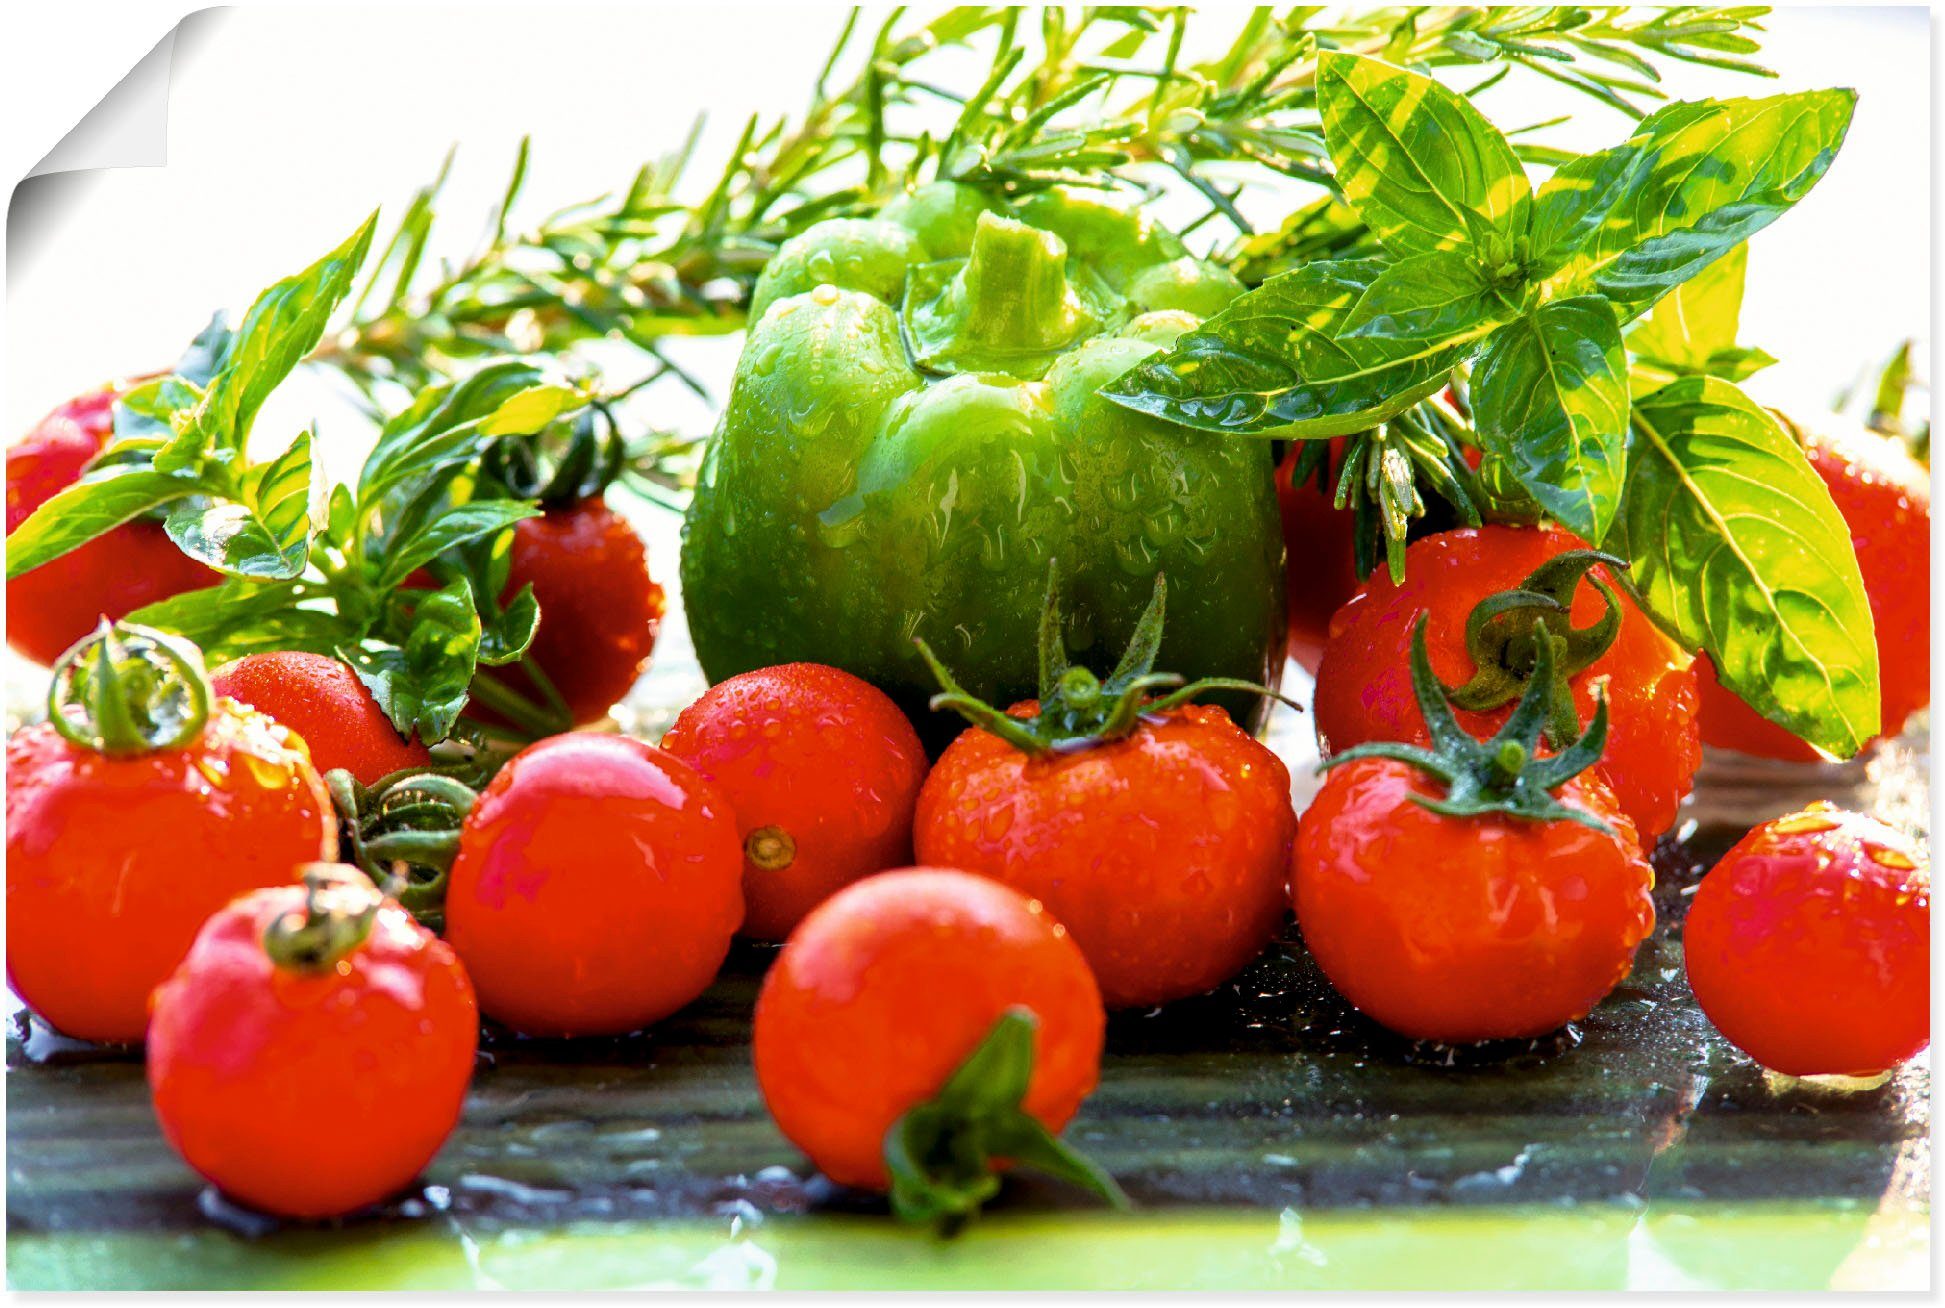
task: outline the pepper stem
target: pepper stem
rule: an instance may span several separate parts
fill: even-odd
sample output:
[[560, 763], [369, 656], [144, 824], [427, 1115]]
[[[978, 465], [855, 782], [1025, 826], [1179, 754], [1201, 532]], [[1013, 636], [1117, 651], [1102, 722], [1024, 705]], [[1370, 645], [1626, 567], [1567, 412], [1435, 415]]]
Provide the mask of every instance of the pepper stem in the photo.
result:
[[1021, 1105], [1031, 1079], [1038, 1019], [1030, 1009], [1010, 1008], [933, 1098], [905, 1112], [887, 1133], [883, 1151], [891, 1180], [890, 1199], [894, 1213], [905, 1222], [935, 1225], [944, 1236], [954, 1234], [999, 1190], [996, 1160], [1029, 1167], [1085, 1189], [1121, 1209], [1130, 1206], [1126, 1195], [1110, 1174], [1054, 1135]]
[[113, 623], [104, 618], [96, 631], [69, 649], [54, 666], [47, 705], [49, 722], [63, 738], [80, 747], [108, 755], [130, 755], [185, 747], [200, 737], [210, 714], [212, 695], [200, 651], [189, 642], [148, 627]]
[[264, 931], [263, 947], [275, 965], [291, 971], [312, 972], [326, 971], [364, 942], [385, 896], [356, 868], [334, 863], [309, 863], [301, 868], [305, 895], [304, 908], [277, 916]]
[[957, 298], [963, 336], [984, 345], [1012, 349], [1055, 349], [1074, 336], [1078, 306], [1073, 304], [1066, 272], [1067, 248], [1055, 234], [988, 212], [978, 219], [968, 260], [960, 274]]

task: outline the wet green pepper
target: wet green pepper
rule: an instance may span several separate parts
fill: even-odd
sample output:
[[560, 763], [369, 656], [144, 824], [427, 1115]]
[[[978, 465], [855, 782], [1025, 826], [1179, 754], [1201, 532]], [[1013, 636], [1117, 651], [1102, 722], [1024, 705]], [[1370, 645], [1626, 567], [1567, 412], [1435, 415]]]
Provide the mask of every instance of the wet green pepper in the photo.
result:
[[[1169, 614], [1160, 663], [1192, 678], [1233, 677], [1275, 685], [1283, 660], [1282, 544], [1269, 443], [1204, 434], [1112, 406], [1095, 392], [1241, 293], [1233, 276], [1200, 261], [1118, 192], [1054, 188], [1008, 203], [953, 184], [932, 184], [891, 203], [877, 218], [825, 220], [783, 246], [756, 287], [751, 329], [685, 525], [681, 583], [697, 654], [712, 681], [760, 666], [800, 660], [835, 664], [880, 685], [922, 724], [934, 685], [913, 643], [922, 636], [976, 696], [1002, 704], [1031, 696], [1036, 684], [1036, 626], [1051, 565], [1068, 600], [1067, 639], [1079, 658], [1110, 660], [1128, 641], [1161, 572], [1168, 576]], [[1260, 711], [1251, 696], [1230, 705], [1239, 718]]]

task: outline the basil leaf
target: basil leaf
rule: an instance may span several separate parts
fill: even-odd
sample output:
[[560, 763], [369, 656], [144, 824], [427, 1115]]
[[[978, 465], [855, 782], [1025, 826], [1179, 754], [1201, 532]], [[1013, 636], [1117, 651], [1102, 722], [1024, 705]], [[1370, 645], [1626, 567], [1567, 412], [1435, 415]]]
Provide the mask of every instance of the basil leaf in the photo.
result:
[[1515, 477], [1548, 513], [1596, 546], [1602, 541], [1618, 510], [1622, 490], [1629, 405], [1627, 360], [1613, 309], [1595, 297], [1582, 297], [1549, 303], [1491, 336], [1479, 362], [1471, 390], [1478, 432], [1487, 450], [1505, 461]]
[[110, 475], [74, 482], [42, 504], [6, 540], [6, 576], [10, 580], [58, 558], [135, 517], [198, 492], [202, 488], [196, 479], [167, 476], [148, 468], [129, 466]]
[[540, 618], [540, 609], [531, 584], [527, 584], [498, 610], [497, 614], [484, 618], [479, 663], [501, 666], [516, 661], [525, 654], [537, 631]]
[[1729, 383], [1713, 378], [1684, 378], [1641, 400], [1635, 405], [1626, 500], [1611, 544], [1631, 561], [1628, 583], [1657, 622], [1686, 647], [1708, 652], [1723, 684], [1768, 718], [1829, 753], [1848, 758], [1881, 730], [1877, 651], [1871, 613], [1846, 524], [1798, 443], [1776, 418]]
[[374, 505], [401, 483], [418, 481], [437, 469], [468, 460], [486, 440], [479, 426], [529, 390], [542, 385], [543, 375], [534, 365], [504, 360], [484, 367], [463, 381], [430, 387], [420, 393], [411, 406], [386, 423], [360, 474], [359, 497], [362, 505]]
[[194, 642], [212, 664], [256, 652], [291, 649], [329, 655], [359, 634], [351, 625], [330, 609], [304, 606], [330, 597], [324, 587], [310, 582], [265, 582], [231, 577], [214, 586], [185, 592], [134, 611], [127, 620], [174, 633]]
[[1708, 374], [1738, 382], [1777, 361], [1764, 351], [1736, 345], [1745, 281], [1748, 248], [1741, 244], [1659, 301], [1648, 315], [1638, 321], [1627, 336], [1627, 345], [1646, 367], [1669, 375]]
[[1133, 410], [1203, 430], [1251, 435], [1321, 437], [1363, 430], [1404, 410], [1442, 385], [1451, 369], [1496, 323], [1479, 300], [1477, 317], [1455, 309], [1446, 320], [1454, 329], [1443, 339], [1403, 339], [1350, 334], [1355, 308], [1387, 271], [1383, 260], [1318, 261], [1265, 282], [1180, 339], [1172, 350], [1147, 358], [1101, 391], [1106, 398]]
[[311, 434], [305, 431], [275, 459], [246, 471], [238, 495], [199, 497], [176, 504], [165, 521], [165, 530], [184, 553], [228, 575], [269, 580], [294, 578], [302, 572], [308, 555], [311, 470]]
[[165, 471], [187, 469], [212, 450], [240, 455], [255, 415], [271, 392], [320, 341], [330, 316], [348, 292], [367, 252], [376, 218], [375, 212], [336, 248], [302, 272], [274, 284], [259, 295], [229, 343], [226, 362], [211, 379], [189, 424], [156, 457], [156, 466]]
[[1373, 59], [1326, 51], [1318, 59], [1317, 103], [1336, 179], [1346, 200], [1387, 248], [1400, 256], [1466, 247], [1477, 262], [1489, 267], [1509, 259], [1529, 226], [1532, 199], [1526, 175], [1505, 137], [1464, 98], [1433, 79]]
[[1510, 314], [1510, 309], [1492, 295], [1474, 263], [1460, 252], [1439, 252], [1407, 257], [1385, 267], [1363, 292], [1340, 328], [1337, 338], [1340, 344], [1354, 337], [1379, 337], [1398, 343], [1440, 344], [1459, 335], [1498, 312]]
[[413, 605], [410, 625], [402, 644], [374, 640], [338, 649], [337, 656], [349, 663], [401, 735], [416, 733], [428, 745], [446, 739], [468, 699], [468, 687], [476, 668], [482, 630], [468, 583], [461, 577], [437, 591], [420, 592]]
[[505, 529], [526, 518], [537, 516], [540, 511], [533, 502], [519, 499], [473, 501], [455, 506], [434, 518], [409, 538], [391, 545], [377, 583], [378, 589], [385, 590], [398, 585], [414, 570], [452, 548]]
[[1581, 157], [1559, 168], [1537, 194], [1532, 217], [1533, 274], [1557, 297], [1597, 292], [1613, 300], [1625, 321], [1641, 314], [1664, 294], [1760, 230], [1808, 193], [1832, 163], [1850, 122], [1856, 94], [1849, 91], [1819, 91], [1765, 98], [1671, 104], [1649, 116], [1623, 145]]

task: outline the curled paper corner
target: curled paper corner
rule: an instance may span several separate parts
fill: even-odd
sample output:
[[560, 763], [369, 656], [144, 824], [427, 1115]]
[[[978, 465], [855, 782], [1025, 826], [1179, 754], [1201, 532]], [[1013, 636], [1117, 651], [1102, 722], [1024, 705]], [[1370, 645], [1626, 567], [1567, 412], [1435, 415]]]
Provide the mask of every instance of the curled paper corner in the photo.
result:
[[177, 64], [198, 45], [221, 9], [202, 9], [182, 17], [16, 185], [7, 211], [6, 234], [9, 262], [17, 267], [31, 265], [44, 242], [39, 237], [55, 228], [61, 216], [88, 193], [93, 176], [106, 169], [165, 167], [168, 161], [170, 89]]

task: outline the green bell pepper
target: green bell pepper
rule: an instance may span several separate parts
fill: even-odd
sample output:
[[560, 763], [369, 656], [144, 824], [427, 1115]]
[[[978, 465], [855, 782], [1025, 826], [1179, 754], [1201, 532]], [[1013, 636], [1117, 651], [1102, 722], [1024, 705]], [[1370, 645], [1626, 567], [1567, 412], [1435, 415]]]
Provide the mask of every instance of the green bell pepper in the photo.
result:
[[[924, 729], [934, 683], [913, 642], [922, 636], [977, 697], [1004, 704], [1034, 694], [1039, 603], [1052, 566], [1068, 599], [1068, 648], [1109, 662], [1129, 639], [1161, 571], [1168, 577], [1169, 613], [1159, 663], [1189, 678], [1232, 677], [1275, 686], [1284, 659], [1283, 556], [1270, 443], [1205, 434], [1113, 406], [1095, 392], [1226, 304], [1242, 289], [1227, 272], [1189, 257], [1179, 240], [1114, 191], [1051, 189], [1009, 203], [948, 182], [919, 188], [870, 219], [827, 219], [782, 246], [756, 287], [748, 340], [685, 523], [681, 576], [691, 632], [702, 667], [712, 680], [791, 660], [834, 664], [885, 688]], [[1261, 710], [1246, 694], [1228, 704], [1241, 721]]]

